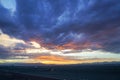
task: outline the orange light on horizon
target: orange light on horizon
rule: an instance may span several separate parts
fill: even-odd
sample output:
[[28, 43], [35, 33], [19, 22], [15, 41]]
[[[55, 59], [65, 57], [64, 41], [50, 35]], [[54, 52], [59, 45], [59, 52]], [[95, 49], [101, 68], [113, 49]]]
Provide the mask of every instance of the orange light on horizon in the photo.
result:
[[57, 64], [59, 65], [62, 64], [60, 65], [65, 64], [77, 64], [78, 63], [77, 60], [72, 60], [64, 58], [66, 57], [58, 56], [51, 55], [49, 56], [40, 56], [35, 58], [35, 60], [40, 61], [40, 63], [47, 64]]
[[78, 59], [80, 60], [76, 59], [77, 60], [73, 59], [70, 59], [66, 57], [60, 56], [50, 55], [46, 55], [48, 56], [39, 56], [33, 59], [33, 63], [41, 63], [45, 64], [58, 65], [63, 65], [76, 64], [90, 63], [101, 62], [105, 62], [118, 61], [116, 58], [116, 60], [114, 59]]

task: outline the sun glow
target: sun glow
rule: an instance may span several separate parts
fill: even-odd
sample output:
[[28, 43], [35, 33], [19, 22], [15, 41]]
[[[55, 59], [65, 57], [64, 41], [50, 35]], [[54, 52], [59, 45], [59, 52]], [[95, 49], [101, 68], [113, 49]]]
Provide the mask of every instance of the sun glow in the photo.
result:
[[[100, 62], [110, 62], [114, 60], [112, 59], [81, 59], [77, 60], [73, 59], [70, 59], [66, 57], [60, 56], [51, 55], [49, 56], [39, 56], [34, 59], [33, 62], [36, 63], [50, 64], [58, 65], [62, 65], [75, 64], [89, 63]], [[117, 59], [116, 61], [118, 61]]]

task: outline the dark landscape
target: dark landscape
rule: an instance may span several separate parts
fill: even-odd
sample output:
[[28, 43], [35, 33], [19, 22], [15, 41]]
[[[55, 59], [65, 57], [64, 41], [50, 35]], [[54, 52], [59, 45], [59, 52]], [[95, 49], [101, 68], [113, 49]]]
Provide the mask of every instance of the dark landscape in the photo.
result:
[[120, 80], [120, 64], [116, 63], [108, 64], [108, 63], [106, 64], [90, 64], [74, 65], [64, 65], [60, 66], [54, 65], [55, 66], [51, 65], [48, 65], [46, 66], [34, 64], [34, 65], [29, 64], [28, 66], [26, 65], [27, 66], [18, 65], [20, 66], [13, 65], [9, 66], [7, 65], [5, 66], [1, 65], [0, 68], [0, 80]]

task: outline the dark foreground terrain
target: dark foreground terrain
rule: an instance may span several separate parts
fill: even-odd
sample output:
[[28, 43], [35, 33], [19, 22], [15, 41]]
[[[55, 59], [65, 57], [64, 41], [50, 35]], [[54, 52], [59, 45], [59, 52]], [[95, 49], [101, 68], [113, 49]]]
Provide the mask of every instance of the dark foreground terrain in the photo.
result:
[[75, 65], [59, 66], [49, 66], [51, 65], [43, 66], [36, 65], [32, 66], [34, 65], [30, 66], [32, 65], [23, 66], [19, 65], [19, 66], [14, 65], [10, 66], [11, 65], [4, 66], [0, 66], [0, 80], [120, 80], [120, 64], [86, 64], [82, 65]]
[[36, 76], [25, 74], [17, 73], [6, 71], [4, 71], [0, 70], [0, 80], [59, 80], [57, 79], [44, 77]]

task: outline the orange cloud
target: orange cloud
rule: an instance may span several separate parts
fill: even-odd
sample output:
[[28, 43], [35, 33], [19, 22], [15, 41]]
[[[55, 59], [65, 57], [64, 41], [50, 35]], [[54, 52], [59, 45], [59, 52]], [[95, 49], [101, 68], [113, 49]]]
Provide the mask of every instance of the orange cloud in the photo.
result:
[[89, 48], [90, 49], [94, 47], [97, 48], [102, 48], [102, 45], [101, 45], [97, 43], [93, 43], [88, 41], [83, 43], [78, 43], [70, 42], [60, 46], [55, 46], [55, 49], [59, 50], [70, 49], [80, 49], [78, 50], [84, 49], [88, 49]]
[[34, 59], [32, 63], [38, 63], [49, 64], [62, 65], [73, 64], [77, 64], [88, 63], [101, 62], [106, 62], [117, 61], [119, 60], [111, 59], [82, 59], [76, 60], [78, 59], [71, 59], [61, 56], [49, 55], [51, 56], [48, 55], [46, 56], [39, 56]]
[[66, 58], [61, 56], [56, 56], [53, 55], [49, 56], [40, 56], [35, 58], [35, 60], [39, 61], [44, 64], [77, 64], [78, 63], [77, 60], [73, 60], [67, 59]]

